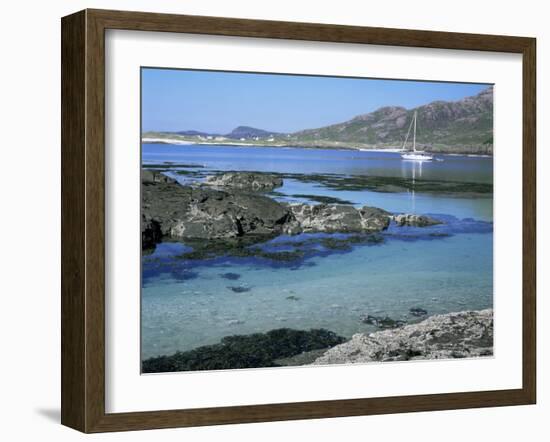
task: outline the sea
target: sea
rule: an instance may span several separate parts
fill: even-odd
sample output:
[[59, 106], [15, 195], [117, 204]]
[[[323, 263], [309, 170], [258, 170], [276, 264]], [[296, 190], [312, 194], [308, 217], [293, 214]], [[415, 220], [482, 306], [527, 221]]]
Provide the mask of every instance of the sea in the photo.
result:
[[[392, 226], [381, 235], [381, 241], [357, 244], [342, 250], [321, 251], [315, 249], [298, 261], [281, 262], [252, 257], [221, 257], [201, 261], [181, 259], [181, 254], [192, 249], [187, 244], [175, 242], [160, 243], [153, 253], [142, 256], [141, 331], [141, 359], [183, 351], [219, 342], [225, 336], [263, 332], [279, 328], [290, 328], [303, 330], [325, 328], [349, 339], [354, 334], [374, 331], [373, 326], [363, 322], [360, 318], [369, 315], [416, 321], [410, 314], [410, 308], [421, 308], [432, 314], [491, 308], [493, 304], [493, 193], [420, 192], [413, 189], [397, 192], [382, 192], [374, 190], [344, 190], [330, 187], [321, 181], [284, 178], [284, 183], [272, 197], [280, 201], [313, 203], [311, 195], [337, 198], [351, 202], [355, 207], [374, 206], [395, 213], [427, 214], [443, 221], [443, 225], [421, 228]], [[201, 176], [224, 171], [274, 172], [299, 176], [370, 176], [449, 182], [493, 184], [493, 157], [454, 155], [439, 155], [431, 162], [404, 161], [396, 152], [247, 146], [143, 144], [142, 148], [142, 166], [165, 164], [184, 165], [186, 171], [198, 174], [178, 174], [175, 166], [166, 173], [184, 184], [199, 180]], [[314, 233], [289, 237], [277, 237], [266, 245], [271, 250], [285, 250], [289, 242], [315, 238]]]

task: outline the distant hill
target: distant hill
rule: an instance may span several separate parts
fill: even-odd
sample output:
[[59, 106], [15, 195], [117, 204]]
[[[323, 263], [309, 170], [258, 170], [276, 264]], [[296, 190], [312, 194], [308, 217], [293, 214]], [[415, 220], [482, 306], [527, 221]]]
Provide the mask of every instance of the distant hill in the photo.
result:
[[243, 138], [248, 139], [257, 137], [262, 138], [268, 138], [278, 134], [276, 132], [272, 132], [247, 126], [238, 126], [237, 128], [233, 129], [233, 131], [225, 135], [228, 138], [234, 139], [238, 139]]
[[232, 139], [238, 140], [242, 138], [246, 139], [263, 138], [269, 138], [275, 136], [282, 135], [278, 133], [248, 126], [238, 126], [229, 133], [227, 134], [211, 133], [202, 131], [192, 130], [187, 130], [172, 132], [163, 132], [165, 133], [169, 133], [186, 136], [217, 137], [224, 137]]
[[198, 136], [217, 136], [218, 134], [209, 133], [195, 130], [185, 130], [187, 131], [182, 131], [174, 132], [174, 133], [179, 135]]
[[492, 153], [493, 135], [493, 88], [489, 87], [475, 96], [452, 102], [444, 101], [437, 101], [409, 110], [402, 107], [387, 106], [367, 114], [357, 116], [349, 121], [315, 129], [304, 130], [291, 134], [288, 140], [300, 143], [332, 142], [351, 143], [363, 143], [374, 146], [388, 146], [401, 147], [414, 112], [418, 111], [417, 122], [417, 143], [429, 150], [439, 151], [452, 150], [458, 148], [478, 148]]

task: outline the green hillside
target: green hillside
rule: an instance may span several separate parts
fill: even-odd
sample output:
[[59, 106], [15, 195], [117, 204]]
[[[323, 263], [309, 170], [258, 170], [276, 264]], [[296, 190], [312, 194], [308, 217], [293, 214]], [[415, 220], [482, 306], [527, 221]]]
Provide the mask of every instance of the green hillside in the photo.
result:
[[493, 88], [489, 87], [477, 95], [453, 102], [438, 101], [409, 110], [402, 107], [384, 107], [370, 113], [358, 116], [346, 122], [319, 128], [300, 131], [287, 136], [285, 140], [299, 144], [352, 143], [374, 147], [401, 147], [414, 112], [418, 111], [417, 124], [417, 143], [426, 150], [437, 151], [476, 151], [486, 153], [492, 153], [493, 135]]

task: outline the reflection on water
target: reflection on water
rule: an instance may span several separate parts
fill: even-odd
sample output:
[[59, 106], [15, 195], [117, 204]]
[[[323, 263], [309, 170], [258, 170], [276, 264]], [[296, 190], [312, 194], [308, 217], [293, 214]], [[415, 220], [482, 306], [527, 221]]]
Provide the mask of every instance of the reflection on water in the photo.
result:
[[[415, 201], [416, 203], [415, 192], [415, 188], [414, 188], [416, 177], [418, 174], [418, 178], [422, 178], [422, 168], [423, 162], [421, 161], [410, 161], [412, 169], [412, 177], [413, 187], [411, 191], [410, 190], [411, 196], [412, 206], [411, 213], [416, 214], [416, 206]], [[405, 167], [406, 163], [404, 160], [403, 164]], [[417, 173], [417, 169], [418, 167], [418, 171]]]

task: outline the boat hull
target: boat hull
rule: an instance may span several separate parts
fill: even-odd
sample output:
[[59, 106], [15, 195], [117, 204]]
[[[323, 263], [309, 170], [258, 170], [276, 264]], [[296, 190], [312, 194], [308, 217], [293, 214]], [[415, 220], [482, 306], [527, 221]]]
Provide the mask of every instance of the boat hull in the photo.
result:
[[411, 153], [409, 154], [403, 154], [401, 155], [402, 159], [406, 160], [417, 161], [432, 161], [434, 156], [426, 154]]

